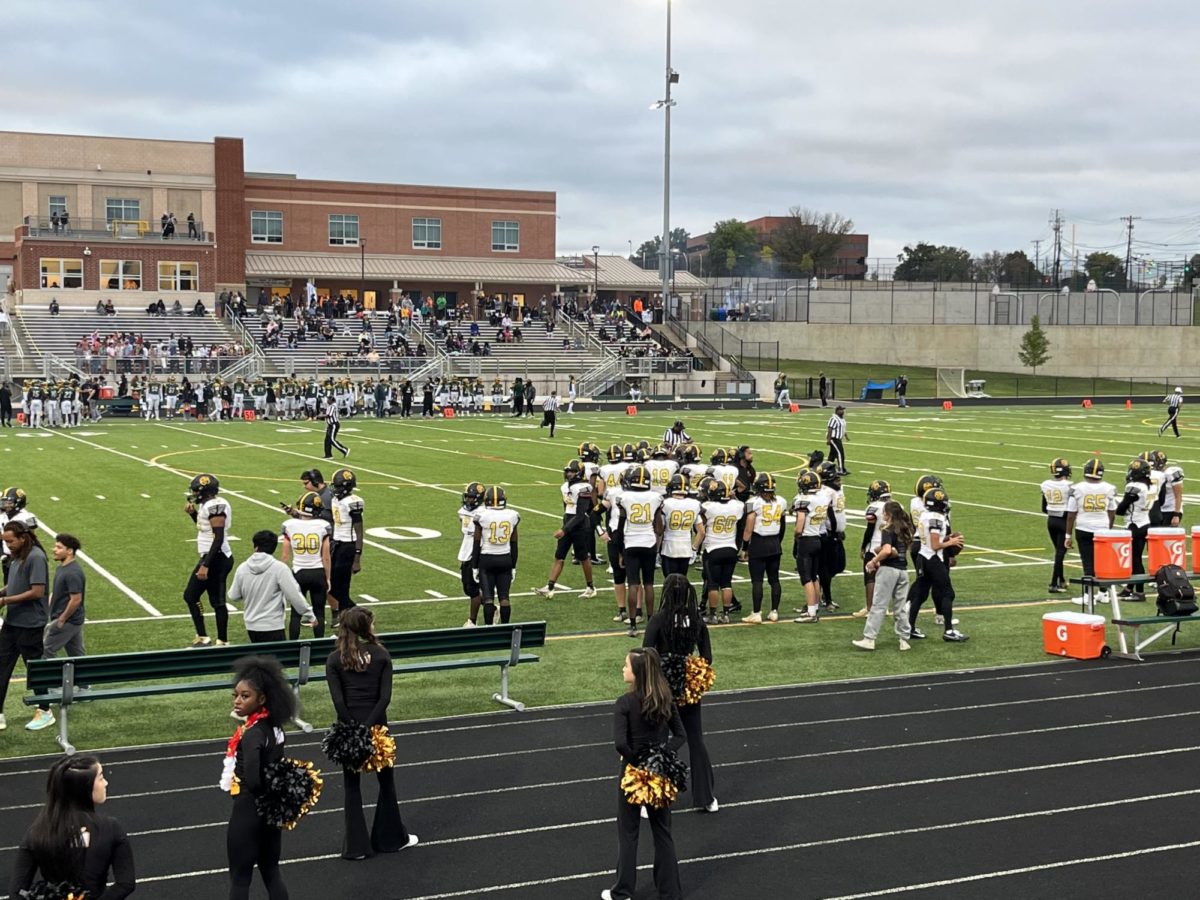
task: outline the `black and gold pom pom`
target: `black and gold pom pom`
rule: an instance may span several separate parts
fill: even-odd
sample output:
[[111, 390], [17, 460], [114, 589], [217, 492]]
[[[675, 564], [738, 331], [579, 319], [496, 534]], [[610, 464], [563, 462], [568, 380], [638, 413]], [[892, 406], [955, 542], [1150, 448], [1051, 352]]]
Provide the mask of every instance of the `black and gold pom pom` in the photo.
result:
[[318, 801], [323, 785], [320, 772], [309, 762], [285, 758], [268, 766], [264, 772], [264, 789], [256, 798], [256, 809], [260, 817], [269, 825], [287, 830], [293, 829]]
[[386, 725], [375, 725], [371, 729], [372, 752], [361, 768], [361, 772], [377, 772], [394, 766], [396, 755], [396, 746], [395, 739], [389, 735], [389, 731]]
[[703, 696], [715, 683], [715, 670], [702, 656], [690, 656], [686, 658], [684, 684], [682, 692], [676, 695], [677, 703], [681, 706], [692, 705], [699, 702]]
[[356, 723], [337, 722], [332, 725], [322, 741], [322, 750], [332, 763], [358, 772], [374, 754], [374, 744], [372, 732], [368, 726]]

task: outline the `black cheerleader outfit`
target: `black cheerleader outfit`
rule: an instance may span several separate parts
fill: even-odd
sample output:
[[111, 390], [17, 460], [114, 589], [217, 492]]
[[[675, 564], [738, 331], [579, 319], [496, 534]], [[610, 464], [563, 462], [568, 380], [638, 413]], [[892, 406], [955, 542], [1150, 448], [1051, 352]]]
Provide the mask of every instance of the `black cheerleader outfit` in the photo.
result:
[[[686, 738], [689, 755], [690, 772], [689, 781], [693, 808], [707, 809], [714, 801], [713, 786], [715, 780], [710, 758], [703, 737], [701, 704], [699, 702], [678, 707]], [[662, 658], [669, 654], [688, 656], [694, 648], [711, 666], [713, 657], [708, 629], [702, 618], [698, 621], [699, 629], [694, 640], [686, 639], [686, 646], [669, 647], [663, 628], [665, 610], [661, 610], [652, 617], [647, 625], [643, 640], [643, 647], [653, 647]], [[689, 631], [688, 624], [681, 625], [677, 623], [675, 634], [677, 638]]]
[[[361, 773], [344, 767], [345, 797], [343, 859], [361, 859], [380, 853], [396, 852], [408, 845], [409, 835], [403, 823], [398, 804], [393, 767], [378, 770], [379, 795], [371, 829], [368, 835], [362, 799]], [[381, 645], [365, 644], [360, 649], [370, 660], [365, 670], [360, 672], [345, 669], [337, 650], [330, 654], [326, 663], [327, 683], [340, 722], [370, 725], [387, 725], [387, 710], [391, 699], [393, 666], [390, 656]]]
[[[86, 845], [77, 846], [73, 851], [75, 873], [68, 879], [86, 890], [87, 897], [97, 900], [123, 900], [135, 891], [136, 883], [133, 856], [125, 831], [116, 820], [98, 813], [92, 813], [87, 828]], [[40, 865], [29, 846], [28, 833], [18, 848], [8, 894], [15, 899], [32, 886]], [[67, 873], [41, 872], [42, 880], [59, 881]], [[107, 884], [110, 870], [112, 874], [112, 885]]]
[[234, 773], [238, 787], [227, 830], [227, 852], [230, 874], [229, 900], [249, 900], [254, 867], [258, 867], [270, 900], [288, 900], [289, 895], [279, 871], [281, 852], [281, 830], [268, 824], [260, 818], [255, 805], [256, 796], [264, 789], [263, 775], [266, 768], [284, 757], [282, 733], [271, 726], [264, 717], [246, 728], [236, 748]]

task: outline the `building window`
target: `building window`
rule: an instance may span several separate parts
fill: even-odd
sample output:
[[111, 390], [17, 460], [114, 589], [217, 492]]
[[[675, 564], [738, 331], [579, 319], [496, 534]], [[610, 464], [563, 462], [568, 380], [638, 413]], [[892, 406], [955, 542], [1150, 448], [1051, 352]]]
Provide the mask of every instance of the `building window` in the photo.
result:
[[106, 198], [106, 220], [109, 224], [115, 221], [137, 221], [141, 219], [140, 202], [136, 199]]
[[283, 237], [283, 213], [279, 211], [265, 211], [251, 210], [251, 241], [255, 243], [282, 243]]
[[158, 262], [158, 291], [199, 291], [198, 270], [198, 264], [194, 262]]
[[412, 223], [412, 245], [414, 249], [442, 249], [441, 233], [442, 223], [440, 218], [413, 218]]
[[52, 195], [48, 197], [48, 215], [52, 217], [57, 216], [61, 217], [67, 210], [67, 199], [65, 195]]
[[329, 244], [335, 246], [357, 246], [359, 242], [359, 217], [355, 215], [331, 215], [329, 217]]
[[519, 251], [519, 223], [515, 221], [492, 221], [492, 250], [496, 252], [512, 252]]
[[40, 263], [40, 285], [42, 289], [83, 289], [83, 259], [71, 259], [41, 258]]
[[133, 291], [140, 291], [142, 287], [142, 262], [135, 260], [100, 260], [99, 264], [100, 282], [100, 290]]

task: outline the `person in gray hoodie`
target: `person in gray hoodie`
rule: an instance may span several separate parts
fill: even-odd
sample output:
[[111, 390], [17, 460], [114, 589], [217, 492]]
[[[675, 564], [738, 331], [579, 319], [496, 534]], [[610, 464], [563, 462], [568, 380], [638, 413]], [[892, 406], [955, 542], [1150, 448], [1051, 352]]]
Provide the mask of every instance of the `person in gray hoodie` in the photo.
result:
[[244, 601], [244, 622], [250, 643], [285, 641], [285, 608], [289, 605], [301, 615], [303, 624], [309, 626], [317, 622], [312, 608], [305, 600], [289, 567], [273, 557], [278, 545], [278, 537], [274, 531], [262, 530], [253, 534], [252, 543], [255, 552], [235, 570], [233, 581], [228, 596], [230, 600]]

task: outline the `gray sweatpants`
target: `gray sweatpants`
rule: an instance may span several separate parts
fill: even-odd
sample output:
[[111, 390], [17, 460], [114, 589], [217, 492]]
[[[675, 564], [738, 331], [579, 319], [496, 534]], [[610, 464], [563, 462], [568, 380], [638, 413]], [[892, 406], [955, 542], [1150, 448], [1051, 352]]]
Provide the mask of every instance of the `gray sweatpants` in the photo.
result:
[[85, 656], [83, 637], [83, 626], [68, 623], [60, 629], [54, 619], [46, 626], [44, 634], [44, 658], [52, 658], [58, 655], [59, 651], [65, 648], [68, 657], [73, 657]]
[[878, 568], [873, 593], [872, 605], [864, 629], [864, 637], [873, 640], [879, 635], [886, 612], [890, 609], [893, 614], [895, 631], [900, 639], [907, 640], [910, 636], [910, 625], [905, 608], [909, 586], [909, 582], [906, 570], [884, 565]]

